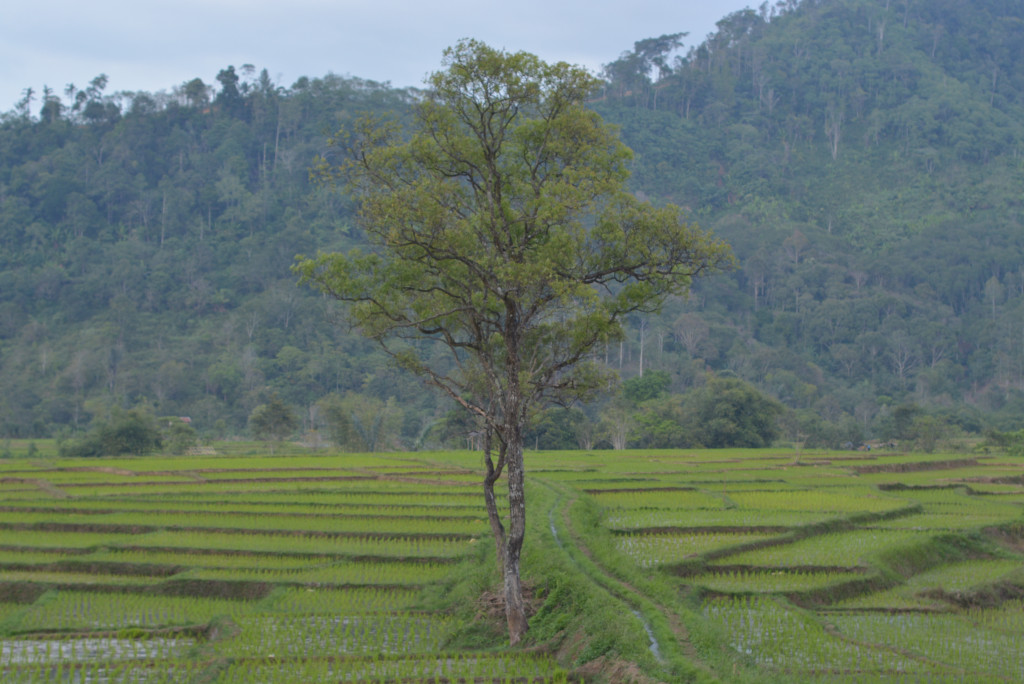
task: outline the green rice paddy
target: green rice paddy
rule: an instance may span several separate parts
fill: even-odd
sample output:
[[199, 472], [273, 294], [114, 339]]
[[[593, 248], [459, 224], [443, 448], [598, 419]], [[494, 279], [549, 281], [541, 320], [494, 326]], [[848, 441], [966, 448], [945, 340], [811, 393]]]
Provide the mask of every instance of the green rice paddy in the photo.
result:
[[[0, 462], [0, 680], [7, 682], [205, 682], [510, 682], [615, 681], [614, 644], [599, 649], [583, 636], [552, 632], [526, 650], [467, 646], [465, 613], [437, 601], [452, 575], [494, 553], [479, 486], [479, 453], [257, 456], [230, 445], [230, 455], [88, 461], [14, 459]], [[805, 453], [733, 450], [527, 454], [528, 492], [548, 491], [551, 507], [528, 509], [534, 521], [526, 543], [562, 556], [612, 602], [638, 617], [630, 638], [650, 644], [650, 655], [633, 666], [654, 681], [718, 680], [727, 682], [1024, 681], [1024, 462], [1000, 455]], [[562, 605], [528, 564], [525, 571], [541, 612], [579, 609]], [[599, 656], [606, 670], [586, 665]]]

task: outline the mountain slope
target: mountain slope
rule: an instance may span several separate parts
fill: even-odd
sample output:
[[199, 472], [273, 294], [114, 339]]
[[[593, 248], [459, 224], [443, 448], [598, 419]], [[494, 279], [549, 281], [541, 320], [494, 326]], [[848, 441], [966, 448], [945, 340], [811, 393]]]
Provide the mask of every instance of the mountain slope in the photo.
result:
[[[698, 283], [690, 300], [669, 302], [662, 316], [631, 320], [630, 339], [603, 355], [627, 379], [651, 369], [667, 373], [669, 394], [629, 406], [635, 417], [673, 414], [672, 396], [705, 383], [709, 373], [737, 375], [788, 405], [787, 435], [830, 446], [872, 437], [917, 436], [900, 416], [915, 415], [937, 433], [1024, 426], [1024, 232], [1021, 228], [1024, 124], [1024, 5], [1009, 1], [817, 0], [731, 14], [706, 41], [673, 59], [673, 35], [642, 41], [607, 67], [608, 87], [593, 104], [635, 150], [634, 188], [656, 202], [675, 202], [732, 244], [741, 262], [736, 272]], [[352, 448], [370, 443], [407, 448], [459, 435], [459, 426], [444, 418], [448, 406], [390, 368], [368, 342], [333, 323], [330, 303], [297, 287], [289, 269], [295, 254], [349, 247], [361, 241], [343, 197], [310, 185], [307, 170], [329, 134], [363, 109], [402, 116], [417, 94], [354, 79], [302, 79], [286, 89], [261, 76], [240, 78], [229, 68], [220, 73], [218, 90], [196, 79], [165, 93], [105, 94], [99, 78], [82, 98], [66, 103], [50, 93], [38, 120], [13, 111], [0, 122], [0, 387], [0, 436], [44, 436], [80, 429], [115, 405], [146, 403], [159, 415], [191, 415], [199, 430], [224, 435], [243, 432], [251, 409], [275, 392], [303, 414], [306, 429], [329, 427]], [[564, 420], [550, 416], [539, 424], [535, 445], [563, 447], [613, 421], [620, 404], [613, 401]], [[638, 432], [631, 443], [653, 446]], [[371, 420], [388, 406], [387, 421]]]

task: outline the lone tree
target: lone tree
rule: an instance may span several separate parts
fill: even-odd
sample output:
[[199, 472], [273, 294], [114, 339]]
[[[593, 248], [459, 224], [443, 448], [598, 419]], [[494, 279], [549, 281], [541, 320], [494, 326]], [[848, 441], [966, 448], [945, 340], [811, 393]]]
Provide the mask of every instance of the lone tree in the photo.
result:
[[[686, 292], [693, 278], [732, 264], [729, 248], [685, 222], [680, 208], [644, 205], [626, 190], [631, 151], [584, 101], [601, 83], [584, 69], [563, 63], [547, 64], [531, 54], [501, 52], [475, 40], [464, 40], [444, 52], [444, 69], [432, 75], [409, 130], [387, 121], [365, 119], [331, 140], [338, 161], [319, 159], [315, 170], [320, 180], [332, 185], [343, 181], [361, 205], [360, 219], [373, 248], [299, 258], [295, 268], [303, 281], [348, 304], [348, 315], [357, 328], [380, 343], [400, 365], [420, 375], [476, 417], [484, 434], [484, 497], [503, 572], [506, 614], [511, 644], [517, 643], [527, 630], [519, 568], [525, 529], [523, 439], [529, 413], [551, 403], [571, 404], [608, 385], [612, 373], [594, 362], [594, 346], [619, 337], [624, 315], [657, 310], [667, 295]], [[504, 471], [507, 475], [509, 510], [507, 532], [495, 503], [494, 484]], [[439, 364], [431, 342], [449, 350]]]

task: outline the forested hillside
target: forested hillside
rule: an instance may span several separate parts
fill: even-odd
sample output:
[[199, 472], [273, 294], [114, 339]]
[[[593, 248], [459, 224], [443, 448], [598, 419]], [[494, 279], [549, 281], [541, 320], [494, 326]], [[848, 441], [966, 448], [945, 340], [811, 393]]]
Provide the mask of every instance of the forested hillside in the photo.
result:
[[[0, 264], [0, 345], [1, 355], [0, 434], [33, 436], [86, 427], [92, 417], [107, 415], [112, 407], [146, 403], [157, 415], [190, 416], [197, 430], [225, 436], [244, 432], [249, 411], [275, 392], [310, 422], [310, 407], [333, 392], [338, 404], [349, 390], [386, 400], [399, 393], [409, 402], [423, 394], [405, 387], [411, 380], [390, 373], [368, 343], [331, 323], [326, 301], [298, 287], [289, 269], [297, 253], [344, 247], [359, 239], [337, 194], [318, 190], [308, 180], [313, 157], [323, 150], [327, 134], [361, 111], [402, 112], [411, 95], [365, 82], [334, 77], [302, 79], [288, 89], [229, 67], [220, 73], [218, 88], [194, 80], [168, 93], [103, 94], [103, 77], [65, 100], [45, 93], [38, 121], [17, 110], [7, 115], [0, 130]], [[368, 398], [366, 414], [381, 413]]]
[[[699, 283], [697, 294], [676, 318], [650, 322], [712, 368], [731, 370], [791, 406], [862, 434], [893, 437], [895, 409], [918, 416], [922, 428], [948, 422], [973, 430], [991, 422], [1005, 428], [1021, 426], [1024, 373], [1024, 237], [1021, 224], [1024, 124], [1024, 4], [1001, 0], [905, 2], [834, 0], [736, 13], [719, 21], [717, 33], [681, 58], [669, 59], [678, 35], [642, 41], [607, 67], [610, 83], [598, 111], [622, 125], [625, 140], [637, 153], [637, 189], [690, 208], [700, 222], [731, 242], [743, 265], [731, 278]], [[804, 415], [804, 432], [815, 433], [814, 419]]]
[[[626, 381], [620, 392], [600, 404], [537, 416], [535, 446], [747, 444], [775, 436], [831, 446], [880, 437], [928, 442], [965, 431], [1024, 428], [1024, 232], [1021, 227], [1024, 124], [1024, 5], [1008, 0], [808, 0], [730, 14], [703, 43], [672, 33], [641, 41], [606, 67], [607, 86], [593, 104], [635, 151], [633, 188], [653, 201], [678, 203], [732, 244], [740, 263], [734, 272], [699, 283], [689, 300], [669, 302], [662, 316], [632, 319], [629, 339], [602, 352]], [[0, 436], [68, 435], [119, 408], [142, 404], [157, 415], [189, 416], [200, 433], [221, 436], [245, 433], [252, 409], [276, 394], [303, 417], [303, 427], [348, 449], [410, 448], [460, 442], [465, 429], [448, 415], [449, 406], [388, 366], [371, 343], [335, 324], [331, 302], [299, 287], [289, 269], [296, 254], [353, 246], [362, 240], [343, 196], [311, 184], [308, 169], [329, 135], [364, 110], [401, 117], [418, 94], [356, 79], [306, 77], [285, 88], [249, 67], [225, 68], [212, 86], [197, 79], [161, 93], [106, 93], [106, 78], [20, 102], [0, 124]], [[782, 427], [715, 423], [725, 407], [735, 415], [778, 416]]]

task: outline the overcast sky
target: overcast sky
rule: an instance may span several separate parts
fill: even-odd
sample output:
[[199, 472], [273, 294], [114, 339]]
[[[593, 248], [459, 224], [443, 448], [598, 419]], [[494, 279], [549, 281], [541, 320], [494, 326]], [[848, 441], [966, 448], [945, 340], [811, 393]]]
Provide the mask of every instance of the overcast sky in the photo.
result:
[[683, 49], [701, 42], [722, 16], [751, 5], [741, 0], [722, 0], [721, 4], [698, 0], [525, 0], [498, 2], [491, 0], [293, 0], [289, 1], [239, 0], [0, 0], [0, 112], [12, 110], [27, 86], [40, 93], [44, 84], [61, 94], [69, 82], [81, 88], [101, 72], [109, 77], [108, 91], [163, 91], [196, 77], [214, 85], [216, 73], [228, 65], [266, 68], [274, 82], [288, 87], [300, 76], [318, 77], [330, 72], [389, 82], [395, 86], [420, 86], [426, 74], [439, 68], [442, 50], [465, 36], [479, 39], [495, 47], [533, 52], [548, 61], [569, 61], [596, 70], [632, 47], [635, 41], [668, 33], [690, 32]]

